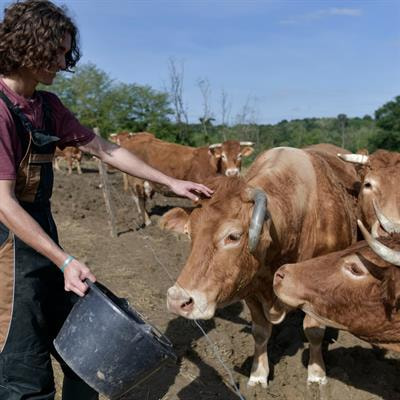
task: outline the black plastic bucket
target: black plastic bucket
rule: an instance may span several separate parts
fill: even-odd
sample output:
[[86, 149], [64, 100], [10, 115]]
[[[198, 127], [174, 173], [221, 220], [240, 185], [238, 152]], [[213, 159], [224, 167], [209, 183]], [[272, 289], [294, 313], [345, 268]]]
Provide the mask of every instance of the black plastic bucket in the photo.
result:
[[134, 310], [130, 307], [126, 299], [119, 298], [104, 286], [99, 283], [93, 283], [87, 280], [89, 289], [85, 296], [79, 299], [71, 311], [54, 342], [56, 350], [73, 371], [79, 375], [84, 381], [97, 391], [113, 399], [117, 399], [148, 377], [159, 368], [168, 360], [177, 360], [170, 341], [155, 328], [149, 324]]

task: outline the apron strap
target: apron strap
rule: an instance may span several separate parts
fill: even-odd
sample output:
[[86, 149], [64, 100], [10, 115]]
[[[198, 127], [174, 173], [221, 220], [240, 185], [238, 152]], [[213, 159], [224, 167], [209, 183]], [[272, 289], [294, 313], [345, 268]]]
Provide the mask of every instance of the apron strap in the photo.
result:
[[[32, 124], [20, 108], [14, 105], [4, 92], [0, 91], [0, 97], [5, 103], [9, 109], [19, 120], [22, 124], [26, 131], [31, 133], [32, 137], [32, 141], [36, 146], [41, 147], [50, 143], [56, 142], [60, 140], [58, 137], [51, 135], [40, 129], [34, 128]], [[50, 111], [48, 106], [46, 102], [42, 98], [43, 102], [43, 107], [46, 125], [48, 125], [50, 118]], [[22, 139], [26, 140], [26, 138], [22, 137], [22, 133], [18, 132]]]

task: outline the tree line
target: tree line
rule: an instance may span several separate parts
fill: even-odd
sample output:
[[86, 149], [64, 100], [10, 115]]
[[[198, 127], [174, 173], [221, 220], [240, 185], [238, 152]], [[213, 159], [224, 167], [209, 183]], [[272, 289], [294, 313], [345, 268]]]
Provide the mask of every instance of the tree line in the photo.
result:
[[[257, 124], [247, 117], [252, 113], [249, 107], [243, 107], [243, 113], [234, 124], [227, 124], [223, 115], [221, 123], [216, 124], [208, 103], [208, 97], [210, 89], [208, 80], [199, 80], [198, 85], [203, 97], [204, 110], [197, 123], [189, 123], [183, 100], [183, 73], [172, 59], [170, 65], [170, 87], [162, 92], [146, 85], [128, 84], [115, 81], [106, 73], [91, 63], [79, 66], [73, 74], [62, 74], [55, 79], [52, 89], [85, 126], [92, 128], [99, 127], [102, 135], [106, 137], [115, 132], [124, 131], [138, 132], [143, 131], [153, 132], [160, 139], [192, 146], [199, 146], [223, 141], [228, 139], [249, 140], [254, 142], [257, 150], [280, 146], [302, 147], [318, 143], [331, 143], [352, 150], [367, 149], [371, 152], [379, 148], [400, 151], [400, 96], [395, 97], [376, 110], [373, 116], [367, 116], [351, 118], [343, 114], [330, 118], [309, 118], [280, 121], [276, 124]], [[222, 94], [222, 106], [226, 108], [226, 94]]]

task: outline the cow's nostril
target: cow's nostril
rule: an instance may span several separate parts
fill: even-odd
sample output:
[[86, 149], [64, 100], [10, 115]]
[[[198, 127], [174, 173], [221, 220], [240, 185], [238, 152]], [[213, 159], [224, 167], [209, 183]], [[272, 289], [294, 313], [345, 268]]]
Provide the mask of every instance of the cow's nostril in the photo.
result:
[[181, 309], [185, 311], [188, 311], [192, 309], [194, 305], [194, 302], [192, 298], [188, 298], [190, 299], [185, 302], [181, 304]]
[[277, 280], [283, 280], [284, 278], [284, 273], [282, 272], [277, 272], [276, 275], [275, 274]]

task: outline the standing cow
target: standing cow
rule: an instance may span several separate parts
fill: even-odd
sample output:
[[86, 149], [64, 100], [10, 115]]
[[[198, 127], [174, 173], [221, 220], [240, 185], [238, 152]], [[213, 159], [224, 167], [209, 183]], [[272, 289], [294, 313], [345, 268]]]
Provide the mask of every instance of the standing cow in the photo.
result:
[[371, 230], [374, 237], [386, 235], [379, 222], [375, 211], [374, 204], [379, 207], [383, 214], [394, 223], [400, 225], [400, 176], [399, 172], [400, 166], [400, 153], [379, 150], [370, 155], [362, 154], [339, 154], [339, 157], [346, 161], [357, 165], [361, 181], [361, 189], [359, 195], [359, 217], [369, 230]]
[[[116, 136], [121, 146], [129, 150], [151, 166], [175, 178], [201, 183], [207, 178], [222, 174], [229, 176], [234, 176], [240, 173], [242, 158], [250, 155], [253, 151], [253, 142], [241, 142], [234, 140], [229, 140], [222, 143], [197, 148], [166, 142], [156, 138], [152, 134], [144, 132], [136, 134], [125, 133], [121, 136]], [[143, 225], [149, 225], [151, 221], [146, 210], [146, 200], [155, 192], [167, 193], [165, 187], [126, 175], [124, 179], [124, 189], [130, 189], [139, 213], [143, 219]]]
[[[348, 331], [360, 338], [380, 347], [400, 352], [400, 235], [396, 234], [392, 237], [380, 238], [379, 242], [370, 235], [361, 222], [358, 223], [367, 241], [359, 242], [345, 250], [298, 263], [285, 265], [278, 269], [274, 278], [274, 291], [281, 300], [292, 307], [299, 307], [305, 312], [324, 324]], [[385, 220], [381, 220], [381, 224], [390, 231], [391, 227], [387, 225]]]
[[61, 150], [57, 147], [54, 156], [54, 168], [60, 172], [59, 162], [61, 159], [66, 161], [68, 170], [67, 175], [71, 175], [73, 168], [75, 164], [78, 174], [82, 174], [81, 166], [80, 166], [82, 158], [82, 152], [79, 148], [75, 147], [68, 146]]
[[[165, 214], [161, 220], [161, 226], [174, 231], [187, 233], [192, 241], [191, 252], [175, 285], [168, 290], [167, 304], [170, 311], [190, 319], [207, 319], [213, 317], [216, 309], [242, 299], [246, 301], [252, 316], [252, 331], [255, 342], [255, 351], [249, 384], [267, 386], [269, 372], [267, 345], [272, 329], [271, 323], [280, 323], [284, 318], [288, 309], [274, 295], [272, 284], [274, 272], [283, 264], [307, 259], [349, 246], [356, 240], [355, 199], [346, 187], [350, 181], [357, 185], [357, 176], [355, 170], [332, 154], [317, 150], [305, 150], [283, 147], [269, 150], [258, 156], [244, 178], [218, 177], [206, 184], [216, 191], [211, 198], [203, 200], [191, 213], [178, 207]], [[307, 316], [304, 321], [305, 332], [310, 342], [310, 357], [308, 373], [308, 380], [312, 382], [325, 382], [325, 370], [320, 350], [324, 329]], [[338, 171], [345, 176], [339, 177]]]

